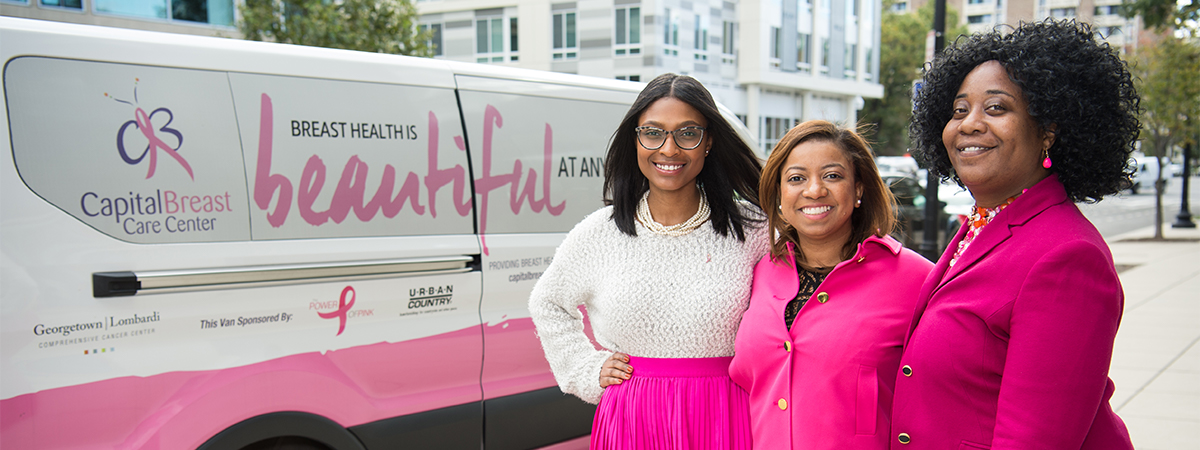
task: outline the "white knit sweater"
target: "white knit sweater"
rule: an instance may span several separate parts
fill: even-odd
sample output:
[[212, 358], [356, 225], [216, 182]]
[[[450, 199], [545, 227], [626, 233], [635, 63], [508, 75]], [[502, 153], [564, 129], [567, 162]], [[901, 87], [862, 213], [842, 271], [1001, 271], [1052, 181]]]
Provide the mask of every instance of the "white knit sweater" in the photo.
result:
[[[676, 237], [654, 234], [635, 221], [637, 237], [621, 233], [611, 218], [612, 206], [595, 211], [575, 226], [557, 250], [554, 259], [532, 290], [529, 309], [548, 361], [561, 389], [591, 403], [598, 403], [603, 391], [599, 384], [599, 372], [605, 360], [615, 351], [642, 357], [665, 358], [699, 358], [732, 356], [737, 328], [748, 305], [753, 268], [769, 247], [765, 222], [745, 226], [746, 242], [738, 241], [733, 234], [723, 238], [712, 229], [711, 220], [687, 235]], [[608, 351], [596, 351], [584, 333], [579, 305], [585, 305], [596, 341]]]

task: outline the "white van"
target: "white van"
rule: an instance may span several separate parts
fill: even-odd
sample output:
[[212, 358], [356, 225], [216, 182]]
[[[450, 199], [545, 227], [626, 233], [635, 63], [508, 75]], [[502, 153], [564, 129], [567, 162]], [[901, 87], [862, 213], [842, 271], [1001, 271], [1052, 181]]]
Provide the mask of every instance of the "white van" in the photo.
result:
[[3, 137], [10, 157], [0, 158], [0, 448], [210, 449], [267, 448], [281, 442], [312, 449], [440, 448], [503, 449], [585, 446], [594, 408], [558, 391], [525, 308], [529, 292], [569, 228], [602, 205], [603, 157], [613, 131], [640, 90], [641, 84], [569, 75], [337, 50], [0, 18], [0, 58], [3, 64]]
[[[1159, 162], [1155, 157], [1146, 155], [1139, 153], [1135, 153], [1132, 157], [1135, 171], [1131, 178], [1130, 190], [1132, 194], [1137, 194], [1141, 192], [1155, 193], [1155, 182], [1159, 175], [1160, 169]], [[1169, 183], [1169, 174], [1165, 173], [1161, 175], [1164, 182]]]

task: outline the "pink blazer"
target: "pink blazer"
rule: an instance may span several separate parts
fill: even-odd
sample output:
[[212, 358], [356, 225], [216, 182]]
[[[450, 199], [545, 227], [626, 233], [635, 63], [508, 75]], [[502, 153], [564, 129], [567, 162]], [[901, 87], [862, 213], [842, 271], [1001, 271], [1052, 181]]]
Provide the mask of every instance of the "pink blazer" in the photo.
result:
[[871, 237], [859, 246], [854, 258], [837, 265], [798, 314], [789, 331], [783, 319], [784, 307], [798, 293], [799, 283], [790, 244], [787, 260], [774, 260], [768, 254], [755, 267], [749, 308], [744, 315], [735, 342], [735, 355], [730, 367], [731, 378], [749, 393], [754, 449], [885, 449], [888, 442], [892, 393], [904, 334], [907, 330], [920, 286], [933, 264], [890, 237]]
[[891, 449], [1018, 449], [1022, 450], [1133, 449], [1125, 426], [1108, 405], [1115, 386], [1107, 376], [1114, 340], [1123, 309], [1123, 294], [1108, 247], [1095, 228], [1068, 199], [1055, 174], [1033, 186], [986, 225], [952, 269], [947, 264], [966, 230], [960, 231], [923, 285], [897, 376], [891, 442]]

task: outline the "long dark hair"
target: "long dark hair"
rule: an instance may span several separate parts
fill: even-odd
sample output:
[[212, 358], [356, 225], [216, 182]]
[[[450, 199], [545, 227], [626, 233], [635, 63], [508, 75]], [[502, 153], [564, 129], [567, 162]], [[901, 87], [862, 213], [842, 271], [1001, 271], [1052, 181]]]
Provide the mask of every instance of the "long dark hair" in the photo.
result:
[[777, 259], [787, 255], [786, 242], [792, 242], [796, 249], [797, 260], [804, 261], [804, 249], [800, 244], [797, 230], [784, 221], [776, 207], [780, 204], [782, 171], [789, 156], [796, 147], [805, 142], [830, 142], [840, 149], [853, 166], [855, 180], [863, 186], [862, 204], [851, 213], [851, 236], [842, 249], [842, 261], [851, 258], [859, 244], [872, 235], [881, 237], [892, 232], [896, 224], [896, 219], [893, 213], [894, 203], [893, 195], [882, 179], [874, 162], [874, 155], [865, 139], [855, 130], [840, 127], [830, 122], [821, 120], [811, 120], [800, 124], [788, 131], [780, 140], [772, 152], [765, 166], [760, 186], [760, 201], [777, 236], [772, 242], [771, 255]]
[[621, 232], [636, 237], [635, 223], [636, 207], [642, 196], [649, 188], [649, 181], [639, 169], [635, 129], [642, 114], [655, 101], [668, 97], [677, 99], [691, 106], [703, 115], [707, 122], [705, 136], [713, 141], [711, 150], [697, 179], [701, 185], [710, 209], [710, 217], [714, 230], [723, 237], [728, 237], [731, 229], [739, 241], [745, 241], [744, 227], [747, 223], [761, 221], [756, 217], [746, 217], [739, 208], [736, 197], [758, 206], [758, 180], [762, 165], [751, 148], [742, 140], [719, 112], [711, 95], [701, 83], [692, 77], [668, 73], [658, 76], [646, 86], [632, 105], [611, 139], [605, 162], [604, 203], [613, 206], [612, 218]]

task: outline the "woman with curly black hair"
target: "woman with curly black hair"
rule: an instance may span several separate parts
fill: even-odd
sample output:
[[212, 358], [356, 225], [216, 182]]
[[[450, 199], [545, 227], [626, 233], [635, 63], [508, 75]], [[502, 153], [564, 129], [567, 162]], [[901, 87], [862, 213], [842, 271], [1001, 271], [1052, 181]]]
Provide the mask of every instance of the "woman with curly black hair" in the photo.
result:
[[944, 51], [927, 70], [911, 128], [917, 157], [934, 173], [966, 187], [977, 201], [969, 221], [959, 230], [921, 289], [897, 375], [893, 411], [892, 448], [1049, 449], [1132, 449], [1126, 426], [1108, 404], [1115, 385], [1107, 378], [1114, 340], [1123, 309], [1123, 292], [1105, 241], [1074, 204], [1117, 193], [1130, 172], [1129, 159], [1138, 131], [1139, 101], [1126, 66], [1109, 45], [1099, 43], [1087, 25], [1049, 20], [1020, 26], [1007, 35], [997, 32], [973, 36]]

